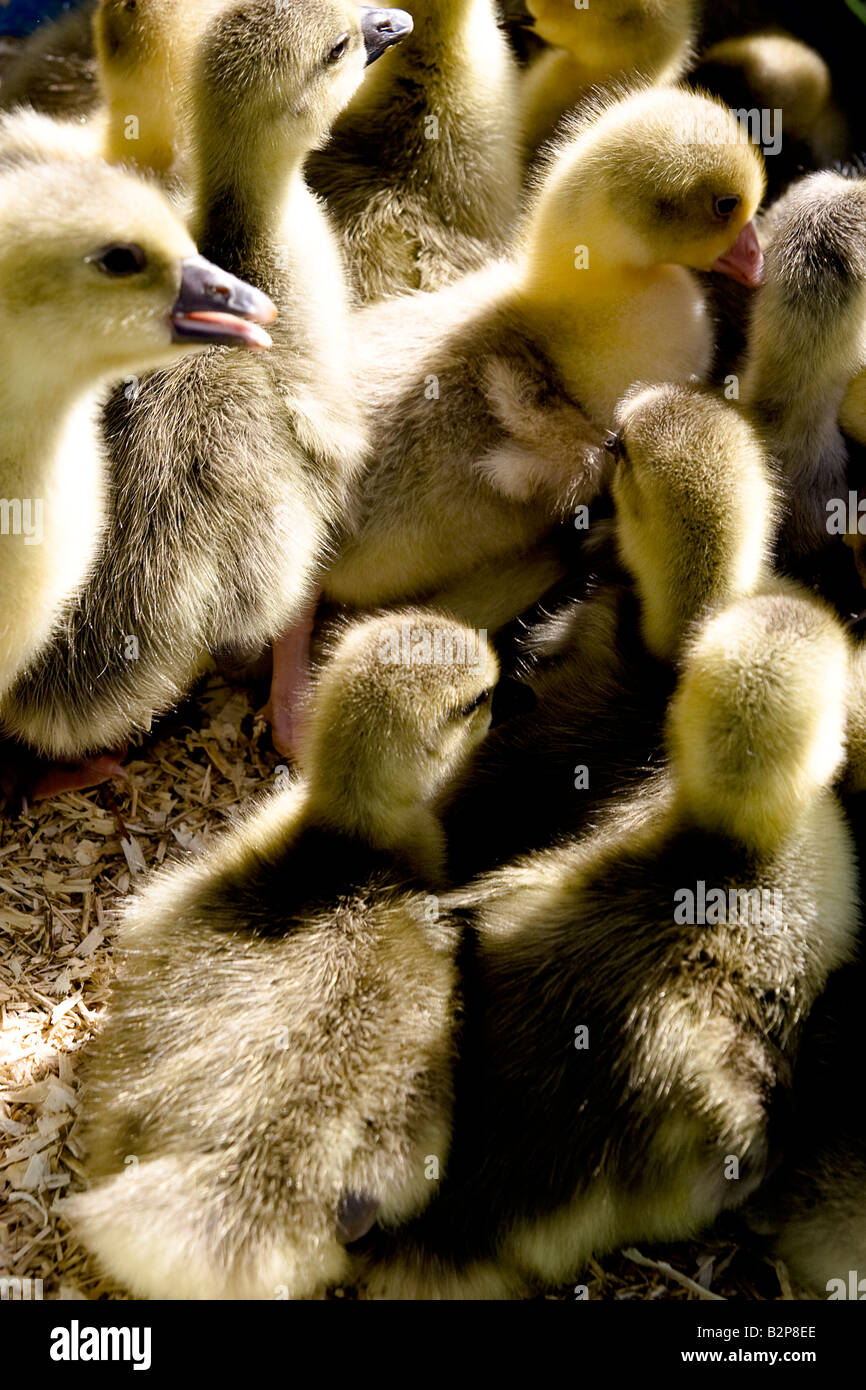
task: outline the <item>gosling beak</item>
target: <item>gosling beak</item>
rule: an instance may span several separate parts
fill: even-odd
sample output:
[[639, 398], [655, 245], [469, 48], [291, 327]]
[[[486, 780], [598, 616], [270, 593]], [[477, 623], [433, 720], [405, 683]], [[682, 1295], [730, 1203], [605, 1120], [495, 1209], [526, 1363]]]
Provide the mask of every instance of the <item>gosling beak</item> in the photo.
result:
[[205, 344], [246, 347], [250, 349], [266, 349], [272, 347], [272, 338], [258, 325], [272, 323], [277, 317], [277, 308], [265, 294], [222, 270], [201, 256], [195, 255], [182, 260], [180, 292], [171, 313], [172, 340], [177, 343], [197, 342]]
[[379, 1206], [378, 1200], [364, 1193], [347, 1192], [342, 1195], [338, 1206], [336, 1235], [338, 1242], [344, 1245], [350, 1244], [366, 1235], [376, 1222]]
[[502, 14], [506, 23], [529, 29], [534, 28], [537, 19], [529, 10], [523, 0], [502, 0]]
[[376, 8], [362, 5], [360, 9], [361, 19], [361, 29], [367, 53], [367, 66], [373, 63], [389, 48], [411, 34], [414, 27], [412, 17], [404, 10]]
[[730, 277], [739, 283], [749, 287], [758, 287], [763, 281], [763, 271], [764, 261], [754, 224], [750, 220], [743, 227], [737, 239], [729, 250], [715, 261], [710, 269]]

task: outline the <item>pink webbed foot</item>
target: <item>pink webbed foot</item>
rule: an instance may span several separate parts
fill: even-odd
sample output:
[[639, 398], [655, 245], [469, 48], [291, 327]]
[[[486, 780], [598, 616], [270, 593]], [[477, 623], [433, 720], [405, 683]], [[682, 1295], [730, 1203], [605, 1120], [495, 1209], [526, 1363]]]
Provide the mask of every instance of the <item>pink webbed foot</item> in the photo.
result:
[[310, 649], [319, 595], [318, 591], [305, 609], [299, 620], [272, 645], [273, 662], [272, 677], [269, 698], [257, 715], [270, 725], [273, 746], [280, 755], [296, 759], [302, 738], [306, 720], [306, 708], [311, 685], [310, 662]]
[[3, 764], [0, 773], [0, 786], [6, 797], [33, 802], [53, 797], [67, 791], [90, 789], [116, 778], [126, 779], [127, 775], [121, 763], [127, 752], [127, 745], [96, 755], [78, 760], [64, 761], [45, 758], [19, 746], [9, 744], [3, 751]]

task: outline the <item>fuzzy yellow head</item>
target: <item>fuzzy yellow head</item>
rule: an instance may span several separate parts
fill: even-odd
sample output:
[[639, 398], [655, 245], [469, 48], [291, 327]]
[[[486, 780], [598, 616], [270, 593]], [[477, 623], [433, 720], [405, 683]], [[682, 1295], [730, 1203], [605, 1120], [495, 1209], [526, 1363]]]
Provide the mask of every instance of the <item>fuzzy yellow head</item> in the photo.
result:
[[366, 621], [350, 629], [323, 673], [314, 703], [302, 763], [316, 808], [328, 817], [357, 828], [376, 843], [399, 842], [421, 812], [428, 809], [489, 729], [492, 691], [498, 677], [498, 663], [484, 636], [433, 611], [409, 609]]
[[771, 110], [783, 109], [785, 134], [798, 138], [807, 137], [829, 102], [831, 93], [831, 73], [827, 64], [818, 52], [797, 39], [783, 33], [761, 33], [723, 40], [703, 53], [695, 78], [723, 94], [733, 107], [742, 105], [746, 95], [759, 98], [761, 106]]
[[527, 0], [527, 7], [534, 18], [534, 31], [549, 44], [567, 50], [584, 69], [601, 77], [623, 70], [634, 69], [650, 75], [687, 48], [693, 27], [694, 0], [595, 0], [577, 6], [573, 0]]
[[147, 79], [170, 82], [176, 56], [200, 30], [201, 20], [226, 0], [101, 0], [94, 14], [94, 39], [104, 90], [112, 90], [112, 83], [135, 77], [142, 85], [141, 94], [145, 94]]
[[208, 29], [197, 60], [193, 90], [208, 92], [208, 120], [218, 124], [210, 133], [222, 139], [222, 130], [238, 131], [253, 123], [278, 146], [284, 143], [286, 122], [290, 122], [298, 150], [308, 151], [325, 139], [334, 121], [360, 85], [369, 58], [360, 8], [350, 0], [246, 0], [240, 4], [223, 4], [216, 20]]
[[832, 784], [843, 761], [848, 669], [848, 642], [834, 614], [802, 592], [778, 583], [776, 591], [742, 601], [711, 620], [699, 634], [687, 654], [683, 675], [669, 712], [669, 743], [683, 810], [687, 818], [706, 830], [730, 836], [759, 851], [772, 851], [792, 831], [818, 795]]
[[199, 257], [188, 230], [155, 186], [100, 160], [72, 161], [26, 158], [10, 152], [0, 166], [0, 342], [5, 350], [1, 389], [8, 400], [26, 401], [41, 390], [45, 404], [54, 405], [104, 381], [173, 362], [198, 344], [233, 341], [249, 346], [268, 346], [271, 340], [251, 323], [270, 322], [277, 311], [267, 298]]
[[[545, 281], [550, 292], [591, 282], [595, 273], [643, 272], [671, 264], [707, 271], [737, 247], [743, 250], [764, 191], [763, 161], [729, 110], [719, 103], [678, 89], [652, 88], [607, 104], [577, 124], [553, 157], [539, 187], [528, 225], [529, 255], [537, 280]], [[579, 243], [587, 247], [587, 270], [575, 277], [575, 248]]]
[[757, 436], [737, 410], [707, 389], [683, 384], [637, 388], [618, 406], [619, 456], [612, 486], [617, 510], [617, 538], [621, 560], [635, 578], [640, 596], [642, 632], [648, 648], [661, 659], [675, 658], [690, 623], [714, 608], [753, 592], [763, 577], [768, 560], [776, 503], [766, 460]]
[[168, 169], [175, 157], [181, 140], [178, 124], [180, 91], [196, 45], [207, 22], [227, 0], [101, 0], [94, 14], [94, 37], [101, 89], [109, 111], [109, 128], [106, 155], [114, 162], [133, 162], [161, 173]]
[[123, 375], [126, 367], [156, 365], [173, 356], [170, 315], [180, 287], [182, 261], [196, 252], [190, 236], [159, 192], [139, 179], [98, 161], [65, 164], [50, 161], [28, 164], [3, 174], [3, 204], [0, 218], [0, 337], [15, 350], [13, 362], [30, 360], [42, 376], [52, 362], [65, 380], [97, 378], [101, 374]]

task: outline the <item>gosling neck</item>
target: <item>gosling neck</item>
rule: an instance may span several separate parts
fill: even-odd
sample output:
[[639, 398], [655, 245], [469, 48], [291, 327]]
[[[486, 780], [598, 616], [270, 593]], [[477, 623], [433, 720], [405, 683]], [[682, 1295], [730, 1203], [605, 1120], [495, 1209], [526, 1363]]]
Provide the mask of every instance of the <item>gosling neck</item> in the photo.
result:
[[609, 305], [644, 294], [660, 281], [689, 274], [683, 267], [639, 260], [639, 249], [617, 241], [613, 218], [599, 193], [592, 169], [579, 175], [567, 166], [552, 174], [526, 224], [522, 253], [518, 257], [511, 307], [542, 342], [567, 385], [582, 379], [582, 351], [580, 345], [587, 314], [597, 317], [605, 314]]
[[307, 149], [275, 138], [272, 130], [231, 131], [231, 138], [223, 140], [224, 129], [211, 123], [206, 134], [199, 134], [197, 162], [198, 182], [193, 234], [202, 255], [241, 278], [251, 279], [267, 292], [279, 282], [276, 270], [283, 241], [283, 225], [293, 199], [307, 192], [302, 171]]
[[100, 385], [61, 373], [49, 384], [42, 373], [34, 370], [32, 364], [25, 361], [18, 364], [6, 361], [0, 368], [0, 417], [4, 421], [0, 444], [0, 467], [3, 473], [2, 491], [6, 496], [13, 481], [32, 485], [50, 474], [57, 451], [70, 417], [78, 402], [95, 398]]
[[766, 536], [755, 527], [755, 535], [748, 538], [740, 547], [727, 550], [725, 540], [719, 541], [709, 575], [697, 561], [690, 567], [687, 546], [683, 546], [683, 568], [677, 571], [676, 583], [658, 592], [651, 584], [640, 584], [641, 626], [645, 643], [654, 658], [666, 663], [674, 663], [681, 657], [684, 642], [696, 624], [710, 613], [749, 597], [770, 582], [771, 573], [764, 558], [768, 547]]
[[413, 33], [385, 54], [366, 73], [363, 82], [349, 108], [353, 118], [361, 111], [374, 109], [386, 102], [388, 111], [392, 110], [394, 83], [398, 78], [430, 88], [431, 83], [447, 82], [455, 67], [466, 65], [475, 69], [487, 43], [489, 49], [491, 27], [496, 28], [490, 0], [424, 0], [413, 10]]
[[596, 67], [581, 61], [579, 53], [566, 48], [555, 48], [555, 71], [551, 75], [562, 90], [572, 96], [575, 104], [588, 87], [610, 76], [610, 64]]
[[492, 16], [491, 0], [424, 0], [413, 9], [413, 33], [398, 46], [393, 56], [412, 66], [421, 63], [441, 63], [444, 56], [456, 46], [471, 42], [473, 31], [480, 21], [489, 20]]
[[664, 269], [634, 242], [626, 243], [618, 232], [618, 220], [598, 186], [602, 170], [593, 152], [591, 135], [565, 149], [548, 176], [527, 219], [520, 273], [521, 294], [530, 303], [546, 307], [577, 305], [648, 285]]
[[105, 138], [105, 159], [112, 164], [133, 163], [140, 169], [150, 171], [161, 178], [169, 175], [176, 158], [178, 134], [173, 100], [165, 93], [153, 95], [143, 104], [140, 97], [128, 94], [122, 89], [110, 91], [107, 100], [107, 126]]
[[775, 287], [767, 286], [760, 294], [753, 323], [752, 344], [743, 375], [741, 390], [742, 404], [753, 411], [770, 436], [772, 448], [782, 462], [787, 474], [802, 480], [825, 469], [828, 455], [842, 451], [838, 417], [848, 383], [858, 366], [861, 323], [861, 305], [852, 306], [843, 324], [836, 319], [823, 322], [816, 314], [802, 324], [790, 322], [791, 307], [779, 304], [781, 296]]
[[[401, 796], [361, 775], [356, 761], [353, 767], [341, 767], [335, 764], [329, 771], [316, 766], [311, 770], [305, 812], [306, 822], [319, 825], [365, 842], [375, 849], [394, 855], [406, 863], [419, 876], [435, 884], [444, 881], [446, 861], [446, 840], [440, 821], [430, 806], [408, 796]], [[369, 794], [368, 784], [376, 788], [375, 794]]]
[[104, 464], [97, 447], [97, 395], [85, 390], [75, 393], [33, 371], [41, 391], [22, 391], [15, 400], [5, 373], [0, 388], [0, 413], [4, 424], [0, 446], [0, 491], [3, 501], [0, 565], [3, 569], [7, 609], [0, 627], [0, 673], [5, 679], [16, 671], [29, 654], [31, 639], [42, 640], [49, 634], [44, 624], [62, 594], [70, 592], [80, 581], [96, 543], [103, 515]]

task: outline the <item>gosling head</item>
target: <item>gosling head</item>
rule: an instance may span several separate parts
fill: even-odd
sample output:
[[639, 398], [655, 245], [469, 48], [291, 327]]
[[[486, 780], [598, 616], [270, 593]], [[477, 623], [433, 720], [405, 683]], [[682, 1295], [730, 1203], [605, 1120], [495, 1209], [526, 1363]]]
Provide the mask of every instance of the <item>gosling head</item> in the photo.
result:
[[555, 152], [542, 179], [529, 225], [532, 260], [547, 267], [548, 279], [574, 284], [587, 276], [574, 276], [574, 247], [583, 244], [589, 249], [589, 269], [642, 272], [664, 265], [678, 265], [701, 271], [716, 270], [751, 286], [761, 281], [762, 257], [752, 219], [764, 193], [763, 160], [729, 110], [718, 102], [674, 88], [651, 88], [610, 103], [572, 128], [571, 137]]
[[527, 0], [527, 9], [532, 17], [534, 31], [550, 45], [567, 50], [589, 74], [597, 74], [599, 78], [634, 67], [649, 77], [681, 53], [685, 58], [693, 26], [694, 0], [594, 0], [591, 5], [578, 8], [572, 0]]
[[0, 340], [4, 347], [3, 394], [26, 401], [35, 391], [43, 409], [46, 399], [66, 398], [84, 386], [170, 363], [196, 344], [226, 343], [252, 347], [269, 347], [270, 338], [259, 325], [273, 321], [277, 311], [266, 296], [200, 258], [186, 229], [156, 187], [101, 161], [25, 160], [9, 151], [0, 161]]
[[168, 77], [167, 70], [178, 48], [181, 34], [187, 27], [190, 15], [209, 6], [212, 10], [220, 0], [153, 0], [99, 0], [93, 19], [94, 44], [99, 62], [100, 77], [105, 97], [113, 90], [113, 85], [134, 73], [143, 77], [147, 69], [150, 76], [160, 80]]
[[742, 109], [757, 105], [771, 111], [782, 109], [786, 137], [807, 138], [830, 101], [832, 80], [829, 66], [817, 51], [792, 36], [781, 33], [759, 33], [722, 40], [706, 51], [690, 74], [692, 85], [709, 88], [733, 108]]
[[775, 591], [741, 601], [710, 620], [687, 651], [682, 679], [669, 711], [669, 744], [683, 810], [690, 821], [712, 832], [725, 834], [760, 852], [774, 850], [795, 827], [821, 792], [832, 785], [843, 762], [848, 674], [848, 642], [834, 614], [802, 592], [779, 583]]
[[108, 156], [118, 162], [125, 160], [164, 173], [174, 160], [180, 138], [177, 126], [179, 88], [205, 24], [226, 0], [100, 0], [92, 20], [101, 91], [109, 111]]
[[317, 817], [383, 848], [407, 848], [426, 868], [439, 870], [443, 845], [434, 810], [438, 798], [486, 734], [490, 724], [492, 692], [498, 677], [498, 662], [484, 635], [433, 611], [408, 609], [364, 621], [349, 630], [320, 678], [301, 760], [310, 788], [311, 805]]
[[[239, 4], [223, 4], [220, 14], [209, 27], [198, 58], [192, 89], [207, 97], [207, 120], [223, 140], [225, 130], [238, 135], [247, 123], [282, 151], [288, 133], [300, 156], [323, 142], [340, 111], [347, 105], [363, 79], [365, 68], [412, 31], [412, 21], [405, 11], [358, 6], [353, 0], [245, 0]], [[226, 125], [213, 126], [222, 117]]]
[[622, 562], [635, 579], [640, 599], [642, 635], [649, 650], [662, 660], [675, 658], [691, 623], [717, 608], [754, 591], [767, 572], [775, 518], [775, 495], [762, 445], [752, 428], [733, 406], [699, 386], [668, 384], [634, 389], [617, 407], [616, 465], [613, 482], [618, 546]]
[[832, 319], [835, 326], [850, 307], [853, 312], [852, 328], [845, 345], [851, 364], [851, 375], [861, 366], [866, 352], [866, 331], [862, 325], [866, 314], [866, 177], [850, 177], [827, 170], [799, 179], [771, 209], [767, 265], [767, 286], [761, 297], [761, 311], [757, 314], [755, 328], [761, 330], [765, 302], [778, 313], [788, 310], [792, 317], [806, 313], [820, 326]]
[[794, 185], [767, 213], [766, 283], [760, 291], [751, 323], [745, 366], [741, 376], [741, 398], [758, 419], [781, 466], [787, 494], [783, 547], [793, 556], [804, 556], [828, 546], [827, 502], [847, 496], [848, 450], [839, 428], [841, 415], [851, 427], [846, 391], [866, 360], [866, 179], [827, 171], [808, 176]]

